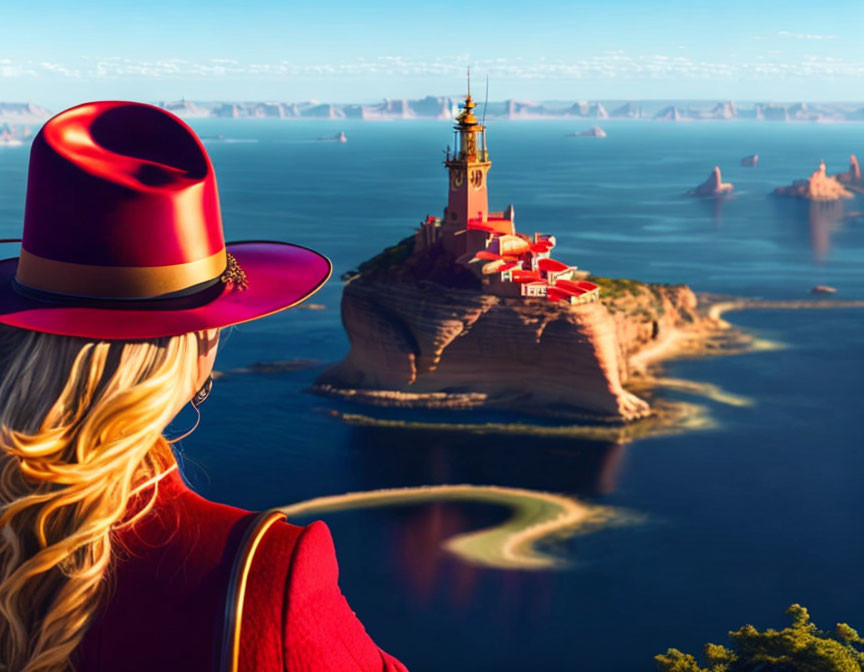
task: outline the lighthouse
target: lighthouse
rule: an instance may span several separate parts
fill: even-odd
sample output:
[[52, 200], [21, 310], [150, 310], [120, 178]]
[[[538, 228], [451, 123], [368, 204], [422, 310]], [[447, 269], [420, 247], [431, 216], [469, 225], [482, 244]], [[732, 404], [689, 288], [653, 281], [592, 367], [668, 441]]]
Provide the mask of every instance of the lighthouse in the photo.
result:
[[449, 175], [449, 186], [448, 203], [445, 209], [441, 230], [443, 246], [454, 256], [459, 257], [471, 248], [469, 231], [475, 226], [485, 226], [489, 218], [488, 208], [487, 175], [491, 165], [486, 144], [486, 128], [475, 116], [476, 104], [470, 95], [470, 77], [468, 92], [454, 128], [454, 145], [452, 151], [448, 148], [445, 165]]
[[470, 96], [470, 76], [468, 92], [454, 127], [454, 146], [447, 149], [444, 163], [449, 175], [448, 201], [441, 218], [428, 215], [416, 231], [411, 246], [400, 246], [415, 257], [432, 259], [434, 263], [425, 262], [418, 267], [437, 268], [446, 275], [447, 265], [440, 265], [442, 249], [448, 259], [455, 278], [466, 267], [476, 277], [483, 292], [507, 298], [539, 298], [576, 305], [596, 301], [599, 295], [599, 287], [587, 279], [588, 273], [573, 266], [551, 258], [551, 251], [556, 245], [555, 236], [537, 232], [530, 236], [516, 231], [514, 226], [515, 212], [511, 204], [504, 211], [488, 212], [487, 177], [491, 164], [486, 143], [486, 127], [475, 116], [476, 105]]

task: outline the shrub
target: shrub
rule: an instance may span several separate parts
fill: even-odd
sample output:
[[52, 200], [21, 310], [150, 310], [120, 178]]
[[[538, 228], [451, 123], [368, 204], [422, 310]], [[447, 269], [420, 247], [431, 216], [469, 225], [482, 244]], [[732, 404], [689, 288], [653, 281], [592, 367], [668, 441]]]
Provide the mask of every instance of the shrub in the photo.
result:
[[780, 631], [769, 629], [761, 632], [751, 625], [745, 625], [737, 631], [729, 633], [731, 648], [709, 643], [705, 648], [705, 666], [700, 665], [695, 657], [673, 648], [655, 658], [661, 672], [862, 672], [864, 668], [863, 640], [854, 629], [843, 623], [837, 624], [833, 632], [820, 631], [811, 621], [807, 609], [795, 603], [786, 610], [793, 623]]

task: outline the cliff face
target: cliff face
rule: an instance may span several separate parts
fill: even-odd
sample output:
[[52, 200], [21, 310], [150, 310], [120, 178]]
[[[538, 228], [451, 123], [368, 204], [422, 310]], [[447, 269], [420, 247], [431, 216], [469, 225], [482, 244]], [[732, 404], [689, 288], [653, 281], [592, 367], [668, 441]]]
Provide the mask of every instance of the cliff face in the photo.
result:
[[573, 305], [541, 299], [507, 298], [485, 294], [473, 288], [447, 286], [413, 278], [405, 267], [394, 266], [386, 272], [362, 273], [347, 282], [342, 299], [342, 317], [352, 348], [344, 360], [327, 370], [317, 381], [319, 391], [332, 394], [348, 393], [356, 399], [381, 403], [390, 395], [394, 403], [404, 403], [407, 394], [422, 407], [425, 394], [440, 401], [440, 393], [482, 399], [485, 406], [540, 412], [570, 411], [617, 419], [635, 419], [651, 412], [647, 403], [623, 388], [631, 374], [630, 357], [694, 321], [696, 300], [690, 289], [596, 278], [606, 296], [601, 302]]

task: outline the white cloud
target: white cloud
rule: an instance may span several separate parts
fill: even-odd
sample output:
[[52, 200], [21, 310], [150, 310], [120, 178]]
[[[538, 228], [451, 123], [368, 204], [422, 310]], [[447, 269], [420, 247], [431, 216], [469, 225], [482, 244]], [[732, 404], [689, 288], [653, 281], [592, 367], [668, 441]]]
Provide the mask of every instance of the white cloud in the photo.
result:
[[43, 69], [49, 72], [54, 73], [70, 78], [80, 78], [81, 74], [80, 70], [67, 67], [61, 64], [50, 62], [42, 62], [38, 65]]
[[647, 80], [743, 80], [778, 78], [812, 78], [819, 77], [864, 79], [864, 61], [849, 61], [841, 58], [812, 55], [799, 56], [793, 61], [782, 61], [780, 52], [766, 52], [752, 61], [713, 61], [693, 59], [676, 52], [669, 54], [630, 55], [620, 50], [610, 50], [587, 58], [555, 61], [545, 59], [530, 61], [519, 58], [470, 59], [470, 54], [425, 60], [394, 56], [337, 63], [297, 63], [286, 60], [275, 62], [244, 63], [228, 58], [213, 58], [199, 62], [174, 58], [143, 60], [115, 57], [80, 61], [76, 64], [0, 60], [0, 78], [79, 79], [131, 79], [206, 79], [247, 78], [259, 79], [420, 77], [459, 78], [464, 76], [466, 63], [471, 63], [477, 76], [504, 79], [547, 80], [587, 80], [610, 79]]
[[837, 39], [837, 35], [828, 34], [804, 33], [785, 31], [778, 31], [776, 35], [785, 38], [800, 40], [832, 40]]

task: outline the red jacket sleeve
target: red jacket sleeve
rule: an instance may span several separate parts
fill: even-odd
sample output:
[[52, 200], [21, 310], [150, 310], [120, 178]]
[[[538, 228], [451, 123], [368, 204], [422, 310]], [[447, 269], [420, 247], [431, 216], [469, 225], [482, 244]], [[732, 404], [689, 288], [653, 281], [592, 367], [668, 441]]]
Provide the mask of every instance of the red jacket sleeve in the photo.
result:
[[338, 584], [338, 568], [332, 537], [324, 522], [315, 522], [304, 529], [296, 544], [285, 587], [283, 630], [285, 672], [407, 672], [404, 665], [378, 648], [369, 636], [341, 593]]

